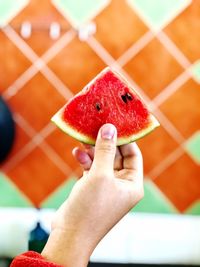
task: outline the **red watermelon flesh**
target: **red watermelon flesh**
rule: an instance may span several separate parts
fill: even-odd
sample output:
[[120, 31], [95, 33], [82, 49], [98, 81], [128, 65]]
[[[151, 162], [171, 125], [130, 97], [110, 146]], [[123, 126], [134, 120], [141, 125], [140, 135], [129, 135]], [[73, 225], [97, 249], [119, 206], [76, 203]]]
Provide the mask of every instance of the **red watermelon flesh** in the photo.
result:
[[103, 124], [108, 123], [114, 124], [118, 132], [118, 140], [117, 144], [120, 145], [134, 141], [150, 132], [159, 125], [158, 121], [155, 118], [149, 111], [141, 99], [126, 81], [118, 74], [107, 67], [79, 93], [70, 100], [61, 110], [56, 113], [52, 119], [62, 130], [77, 139], [85, 143], [94, 144], [99, 129]]

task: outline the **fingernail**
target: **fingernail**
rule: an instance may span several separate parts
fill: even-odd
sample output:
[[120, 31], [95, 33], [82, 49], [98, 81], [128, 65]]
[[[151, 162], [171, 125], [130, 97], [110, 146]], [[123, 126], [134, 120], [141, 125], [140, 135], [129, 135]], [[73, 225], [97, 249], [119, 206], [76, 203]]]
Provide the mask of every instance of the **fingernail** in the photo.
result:
[[104, 139], [110, 140], [113, 139], [115, 132], [115, 127], [111, 124], [107, 124], [103, 126], [101, 130], [101, 137]]

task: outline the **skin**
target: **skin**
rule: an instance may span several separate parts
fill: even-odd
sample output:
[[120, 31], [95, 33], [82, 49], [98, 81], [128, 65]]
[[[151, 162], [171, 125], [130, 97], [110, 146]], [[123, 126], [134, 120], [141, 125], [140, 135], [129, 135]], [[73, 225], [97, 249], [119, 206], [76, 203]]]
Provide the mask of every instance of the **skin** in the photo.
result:
[[137, 145], [133, 143], [116, 148], [117, 130], [112, 124], [106, 124], [99, 131], [95, 147], [86, 145], [84, 149], [76, 148], [73, 150], [73, 154], [84, 170], [82, 178], [76, 183], [69, 197], [58, 210], [55, 215], [52, 224], [52, 230], [48, 241], [42, 253], [45, 259], [63, 266], [78, 267], [86, 267], [93, 251], [99, 242], [122, 217], [127, 214], [130, 209], [132, 209], [143, 196], [143, 165], [141, 153]]

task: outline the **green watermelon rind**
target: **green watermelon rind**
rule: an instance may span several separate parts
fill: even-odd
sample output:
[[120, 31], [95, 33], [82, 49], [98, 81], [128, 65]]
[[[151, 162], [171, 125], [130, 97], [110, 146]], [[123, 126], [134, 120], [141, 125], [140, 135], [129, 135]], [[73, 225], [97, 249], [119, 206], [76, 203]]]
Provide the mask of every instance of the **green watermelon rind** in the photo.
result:
[[[57, 112], [52, 118], [51, 121], [55, 123], [63, 132], [80, 141], [81, 142], [88, 144], [95, 145], [96, 140], [84, 134], [79, 132], [64, 121], [62, 117], [64, 108], [63, 108]], [[160, 125], [156, 118], [151, 114], [149, 114], [149, 124], [148, 126], [137, 133], [130, 136], [125, 137], [121, 137], [117, 139], [117, 146], [119, 146], [133, 142], [143, 137], [151, 132]]]

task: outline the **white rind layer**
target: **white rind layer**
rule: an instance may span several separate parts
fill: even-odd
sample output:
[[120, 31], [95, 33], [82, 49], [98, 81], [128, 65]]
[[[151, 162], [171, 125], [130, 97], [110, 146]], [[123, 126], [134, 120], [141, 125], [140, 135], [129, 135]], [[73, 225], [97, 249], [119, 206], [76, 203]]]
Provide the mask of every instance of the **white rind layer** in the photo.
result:
[[[73, 128], [63, 120], [63, 108], [57, 112], [52, 118], [51, 120], [64, 132], [83, 143], [94, 145], [95, 143], [95, 139], [93, 139], [79, 132], [77, 132], [77, 130]], [[137, 133], [127, 137], [121, 137], [117, 139], [117, 146], [133, 142], [141, 138], [149, 133], [153, 130], [160, 125], [156, 118], [151, 114], [149, 116], [149, 126], [146, 128]]]

